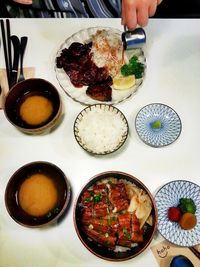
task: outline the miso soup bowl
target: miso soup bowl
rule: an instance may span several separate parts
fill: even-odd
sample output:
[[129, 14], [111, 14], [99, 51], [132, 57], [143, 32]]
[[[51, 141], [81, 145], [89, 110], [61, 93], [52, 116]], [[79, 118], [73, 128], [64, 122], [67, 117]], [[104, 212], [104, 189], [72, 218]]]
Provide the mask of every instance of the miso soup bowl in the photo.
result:
[[[30, 78], [32, 79], [27, 79], [14, 85], [11, 89], [6, 96], [4, 106], [4, 111], [5, 115], [9, 122], [19, 130], [24, 133], [29, 134], [40, 134], [47, 133], [55, 127], [60, 121], [62, 110], [62, 104], [60, 96], [55, 86], [48, 81], [44, 79], [36, 78]], [[48, 118], [44, 121], [36, 125], [32, 125], [23, 120], [20, 114], [20, 105], [30, 96], [42, 96], [46, 98], [52, 103], [53, 110]]]
[[[157, 228], [157, 211], [154, 199], [152, 195], [148, 189], [139, 179], [135, 177], [130, 174], [118, 171], [109, 171], [101, 173], [94, 176], [84, 185], [79, 194], [75, 202], [74, 209], [74, 224], [76, 232], [79, 238], [82, 243], [90, 252], [96, 256], [105, 260], [117, 262], [121, 261], [125, 261], [133, 258], [137, 256], [143, 252], [150, 244], [153, 238], [155, 232]], [[95, 190], [94, 196], [88, 195], [88, 191], [92, 190], [94, 185], [101, 183], [106, 183], [109, 189], [113, 179], [114, 178], [117, 182], [121, 183], [121, 182], [136, 186], [140, 190], [142, 189], [148, 196], [151, 202], [152, 209], [150, 215], [152, 221], [151, 225], [146, 223], [144, 225], [142, 228], [143, 234], [143, 241], [136, 244], [132, 244], [130, 248], [123, 246], [123, 247], [118, 245], [116, 241], [114, 249], [109, 247], [109, 238], [107, 242], [106, 240], [109, 236], [109, 229], [106, 233], [102, 230], [105, 225], [105, 219], [108, 220], [108, 228], [112, 222], [112, 216], [118, 216], [120, 213], [111, 212], [111, 209], [109, 208], [109, 213], [104, 217], [98, 217], [99, 221], [91, 222], [90, 214], [92, 214], [92, 219], [96, 218], [96, 211], [94, 207], [97, 209], [101, 209], [102, 206], [100, 201], [102, 196], [106, 201], [104, 202], [109, 204], [110, 200], [111, 193], [109, 190], [107, 200], [105, 199], [105, 190], [102, 195]], [[102, 234], [105, 242], [105, 246], [99, 243], [88, 235], [85, 230], [88, 224], [88, 230], [97, 230], [97, 240]], [[85, 212], [85, 208], [93, 206], [93, 211], [92, 213]], [[116, 235], [118, 241], [119, 236], [117, 233], [119, 233], [119, 229], [118, 227]], [[83, 214], [86, 215], [87, 214], [83, 222], [82, 218]], [[84, 196], [86, 200], [84, 203], [82, 200]], [[116, 221], [115, 225], [118, 225], [119, 221]], [[124, 209], [121, 213], [127, 212]], [[100, 228], [94, 228], [98, 226]]]
[[[55, 224], [58, 221], [62, 219], [67, 212], [71, 197], [71, 189], [70, 184], [67, 178], [61, 169], [55, 165], [49, 162], [41, 161], [36, 161], [27, 164], [21, 167], [12, 175], [7, 184], [5, 192], [5, 203], [7, 211], [14, 221], [23, 226], [34, 228], [47, 226]], [[24, 181], [29, 178], [35, 174], [42, 174], [51, 179], [55, 188], [57, 192], [57, 199], [55, 203], [49, 211], [39, 216], [34, 216], [26, 212], [20, 204], [19, 195], [20, 188]]]

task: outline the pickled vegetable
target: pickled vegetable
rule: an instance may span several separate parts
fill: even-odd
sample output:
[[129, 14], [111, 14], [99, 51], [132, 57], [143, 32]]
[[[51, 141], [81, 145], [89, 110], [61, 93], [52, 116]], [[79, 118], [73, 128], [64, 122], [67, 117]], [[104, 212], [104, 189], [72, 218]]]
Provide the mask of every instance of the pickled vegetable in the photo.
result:
[[181, 218], [179, 223], [182, 229], [186, 230], [190, 230], [190, 229], [194, 228], [197, 223], [197, 219], [195, 215], [191, 213], [184, 213]]
[[182, 213], [190, 213], [195, 214], [196, 210], [196, 206], [194, 202], [191, 198], [181, 198], [179, 201], [180, 205], [179, 203], [179, 207]]

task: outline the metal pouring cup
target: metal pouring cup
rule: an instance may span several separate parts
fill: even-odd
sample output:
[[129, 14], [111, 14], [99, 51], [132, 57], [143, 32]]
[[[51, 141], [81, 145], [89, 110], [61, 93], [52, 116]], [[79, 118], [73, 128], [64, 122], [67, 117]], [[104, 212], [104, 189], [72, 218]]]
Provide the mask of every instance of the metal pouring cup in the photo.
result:
[[126, 27], [125, 25], [124, 28], [124, 32], [122, 34], [122, 39], [123, 45], [125, 50], [130, 50], [135, 48], [139, 48], [145, 44], [146, 42], [146, 36], [145, 31], [141, 28], [137, 28], [134, 30], [133, 31], [129, 30], [127, 32]]

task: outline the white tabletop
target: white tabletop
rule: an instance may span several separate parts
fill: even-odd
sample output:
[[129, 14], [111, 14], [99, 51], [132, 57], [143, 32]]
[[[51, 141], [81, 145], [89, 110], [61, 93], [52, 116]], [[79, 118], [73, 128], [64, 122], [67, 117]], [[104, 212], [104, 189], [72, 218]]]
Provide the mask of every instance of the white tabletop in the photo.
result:
[[[36, 67], [36, 77], [45, 78], [54, 84], [61, 94], [64, 107], [64, 117], [62, 122], [56, 130], [50, 134], [39, 136], [29, 136], [21, 133], [7, 121], [2, 110], [0, 112], [0, 267], [63, 267], [132, 266], [142, 267], [147, 266], [158, 266], [149, 247], [146, 251], [139, 256], [126, 262], [116, 263], [105, 261], [91, 254], [82, 244], [77, 237], [73, 224], [73, 213], [74, 201], [82, 186], [94, 175], [100, 172], [111, 170], [117, 170], [127, 172], [140, 179], [154, 195], [160, 186], [172, 180], [181, 179], [192, 181], [199, 184], [199, 172], [200, 144], [199, 139], [200, 125], [198, 117], [200, 113], [200, 37], [199, 31], [200, 20], [183, 20], [151, 19], [146, 29], [147, 41], [144, 50], [147, 61], [147, 70], [144, 82], [135, 95], [116, 106], [126, 115], [130, 128], [129, 137], [123, 148], [113, 154], [101, 157], [92, 156], [85, 152], [77, 143], [73, 134], [73, 126], [76, 116], [84, 107], [67, 96], [60, 87], [55, 77], [54, 66], [55, 54], [65, 39], [81, 29], [96, 26], [110, 26], [123, 30], [119, 19], [19, 19], [11, 21], [11, 32], [19, 36], [27, 35], [29, 39], [24, 62], [27, 67]], [[23, 227], [14, 222], [8, 214], [5, 207], [4, 198], [5, 188], [10, 177], [18, 168], [27, 163], [39, 160], [52, 162], [62, 169], [68, 178], [72, 187], [73, 195], [68, 214], [60, 223], [46, 229], [31, 229]], [[182, 123], [182, 132], [177, 141], [170, 145], [162, 148], [153, 148], [143, 143], [137, 135], [134, 125], [135, 116], [141, 107], [152, 102], [159, 102], [171, 106], [180, 116]], [[151, 245], [159, 241], [162, 237], [156, 236]], [[0, 67], [4, 67], [4, 61], [0, 60]], [[2, 48], [0, 58], [4, 58]]]

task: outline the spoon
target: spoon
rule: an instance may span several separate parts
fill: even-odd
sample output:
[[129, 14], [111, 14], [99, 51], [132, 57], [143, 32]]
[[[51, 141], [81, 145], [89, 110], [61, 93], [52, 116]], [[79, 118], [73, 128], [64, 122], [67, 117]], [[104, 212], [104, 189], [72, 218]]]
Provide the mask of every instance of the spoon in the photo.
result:
[[18, 82], [25, 80], [25, 78], [23, 72], [23, 62], [24, 54], [26, 47], [28, 39], [28, 37], [24, 36], [22, 37], [21, 37], [20, 52], [20, 72], [18, 80]]

